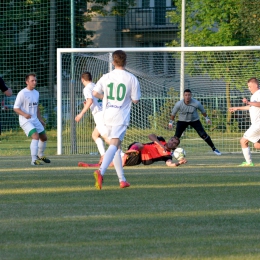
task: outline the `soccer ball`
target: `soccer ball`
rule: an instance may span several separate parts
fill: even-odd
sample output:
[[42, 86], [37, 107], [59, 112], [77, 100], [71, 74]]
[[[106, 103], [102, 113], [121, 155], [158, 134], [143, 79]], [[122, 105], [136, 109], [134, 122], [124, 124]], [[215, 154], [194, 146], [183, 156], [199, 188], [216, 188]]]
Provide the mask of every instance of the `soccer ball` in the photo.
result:
[[184, 158], [186, 155], [186, 153], [184, 149], [182, 148], [176, 148], [173, 152], [172, 154], [176, 160], [180, 160]]

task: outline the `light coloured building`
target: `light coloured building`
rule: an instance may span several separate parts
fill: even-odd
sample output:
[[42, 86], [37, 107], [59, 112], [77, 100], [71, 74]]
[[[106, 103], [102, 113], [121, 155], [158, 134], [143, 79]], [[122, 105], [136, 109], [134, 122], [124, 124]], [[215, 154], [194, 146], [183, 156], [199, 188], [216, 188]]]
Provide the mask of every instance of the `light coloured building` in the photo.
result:
[[[176, 38], [176, 33], [178, 29], [176, 25], [170, 22], [169, 18], [167, 18], [167, 12], [174, 9], [174, 1], [170, 0], [136, 0], [136, 6], [128, 9], [128, 11], [124, 17], [116, 16], [107, 16], [107, 17], [96, 15], [91, 22], [86, 23], [86, 29], [95, 31], [95, 35], [93, 39], [93, 47], [100, 47], [98, 48], [107, 47], [158, 47], [165, 46], [165, 43], [169, 42]], [[107, 7], [111, 9], [111, 6]]]

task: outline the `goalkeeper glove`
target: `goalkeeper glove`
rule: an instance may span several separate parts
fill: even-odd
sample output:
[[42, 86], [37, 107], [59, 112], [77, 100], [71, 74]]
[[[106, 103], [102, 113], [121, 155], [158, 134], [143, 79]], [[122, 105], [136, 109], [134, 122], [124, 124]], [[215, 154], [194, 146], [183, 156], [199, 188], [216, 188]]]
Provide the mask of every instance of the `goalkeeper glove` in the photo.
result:
[[172, 120], [170, 120], [168, 124], [170, 126], [168, 127], [173, 127], [174, 125], [174, 121]]
[[209, 124], [211, 123], [210, 119], [207, 115], [205, 118], [206, 123]]

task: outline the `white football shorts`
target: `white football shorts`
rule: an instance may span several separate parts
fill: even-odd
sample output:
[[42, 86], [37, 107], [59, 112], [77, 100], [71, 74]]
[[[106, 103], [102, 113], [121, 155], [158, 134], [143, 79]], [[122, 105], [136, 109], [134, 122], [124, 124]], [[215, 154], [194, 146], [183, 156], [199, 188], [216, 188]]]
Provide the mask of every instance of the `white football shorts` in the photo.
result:
[[31, 130], [35, 128], [38, 134], [39, 133], [40, 133], [44, 131], [45, 130], [43, 126], [39, 120], [37, 119], [39, 118], [32, 120], [34, 121], [29, 121], [27, 122], [23, 125], [21, 127], [24, 131], [27, 137], [28, 135], [29, 134]]
[[252, 124], [249, 128], [244, 134], [243, 137], [253, 143], [257, 143], [260, 139], [260, 124], [258, 123], [256, 124]]
[[127, 127], [126, 125], [120, 125], [118, 126], [105, 126], [107, 127], [108, 135], [108, 139], [119, 138], [121, 142], [122, 140], [123, 142], [124, 137], [126, 133]]
[[103, 112], [96, 112], [98, 113], [94, 114], [94, 119], [96, 126], [96, 127], [98, 131], [101, 136], [108, 136], [108, 132], [106, 127], [103, 122]]

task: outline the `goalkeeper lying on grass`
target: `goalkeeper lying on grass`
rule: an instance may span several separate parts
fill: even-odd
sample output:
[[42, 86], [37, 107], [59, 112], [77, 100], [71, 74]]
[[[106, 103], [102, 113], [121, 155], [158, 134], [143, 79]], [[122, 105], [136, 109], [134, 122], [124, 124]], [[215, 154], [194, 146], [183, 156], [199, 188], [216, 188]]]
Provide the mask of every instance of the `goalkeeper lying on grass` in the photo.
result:
[[[158, 161], [165, 161], [167, 166], [174, 167], [178, 166], [187, 162], [186, 158], [182, 158], [176, 163], [172, 163], [172, 153], [178, 146], [180, 142], [179, 138], [174, 136], [170, 138], [170, 139], [167, 143], [164, 138], [160, 136], [156, 136], [155, 134], [151, 134], [147, 137], [153, 142], [146, 143], [144, 145], [143, 143], [135, 142], [129, 145], [127, 150], [123, 156], [122, 159], [123, 166], [133, 166], [141, 164], [148, 165]], [[77, 166], [84, 167], [93, 167], [97, 164], [90, 164], [79, 162]], [[113, 166], [112, 164], [109, 166]]]

